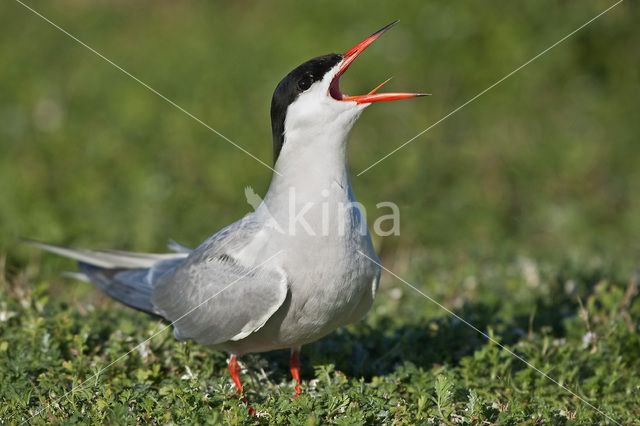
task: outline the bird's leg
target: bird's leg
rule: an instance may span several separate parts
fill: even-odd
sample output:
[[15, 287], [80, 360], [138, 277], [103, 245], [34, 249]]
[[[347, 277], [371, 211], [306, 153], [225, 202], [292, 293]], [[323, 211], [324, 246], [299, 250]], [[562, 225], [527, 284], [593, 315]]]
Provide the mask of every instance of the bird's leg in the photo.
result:
[[293, 378], [297, 382], [295, 386], [296, 396], [302, 392], [299, 386], [301, 384], [300, 373], [300, 368], [301, 364], [300, 359], [300, 347], [296, 348], [292, 348], [291, 352], [290, 363], [290, 368], [291, 374]]
[[228, 362], [229, 370], [232, 378], [234, 382], [239, 394], [242, 394], [243, 388], [239, 374], [240, 374], [241, 369], [237, 361], [237, 357], [234, 353], [231, 357]]
[[[239, 375], [241, 371], [241, 369], [237, 361], [237, 357], [234, 353], [228, 361], [229, 370], [232, 378], [234, 382], [239, 394], [242, 395], [243, 389], [242, 383]], [[248, 401], [246, 397], [243, 397], [243, 401], [247, 406], [249, 411], [249, 415], [254, 415], [255, 411], [251, 406]]]

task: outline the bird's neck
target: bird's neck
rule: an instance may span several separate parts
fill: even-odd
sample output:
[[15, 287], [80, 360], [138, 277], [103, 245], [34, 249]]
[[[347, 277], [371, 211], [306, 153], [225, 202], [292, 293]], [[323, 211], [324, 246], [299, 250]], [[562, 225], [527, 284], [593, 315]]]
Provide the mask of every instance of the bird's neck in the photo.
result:
[[[347, 143], [348, 129], [342, 133], [329, 131], [331, 126], [326, 126], [325, 131], [314, 134], [308, 131], [304, 132], [304, 137], [300, 137], [294, 132], [288, 132], [283, 148], [275, 166], [275, 171], [269, 189], [257, 213], [265, 216], [270, 224], [282, 234], [299, 238], [306, 238], [311, 247], [313, 242], [324, 241], [329, 237], [341, 242], [357, 233], [367, 235], [366, 222], [359, 211], [350, 183], [347, 158]], [[323, 243], [317, 249], [329, 247]]]
[[292, 132], [285, 137], [285, 142], [280, 156], [274, 167], [275, 171], [265, 201], [289, 196], [294, 190], [297, 198], [300, 202], [313, 202], [328, 198], [327, 190], [332, 197], [343, 195], [348, 198], [351, 191], [347, 155], [347, 132], [330, 134], [324, 133], [300, 135]]

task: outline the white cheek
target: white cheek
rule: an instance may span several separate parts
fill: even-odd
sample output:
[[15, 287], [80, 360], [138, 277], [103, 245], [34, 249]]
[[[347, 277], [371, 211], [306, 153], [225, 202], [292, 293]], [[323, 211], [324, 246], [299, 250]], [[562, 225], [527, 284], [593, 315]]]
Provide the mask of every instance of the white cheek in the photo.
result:
[[286, 117], [285, 126], [285, 130], [292, 130], [299, 127], [303, 127], [307, 128], [312, 127], [317, 124], [322, 124], [326, 117], [330, 115], [326, 108], [323, 108], [323, 99], [315, 91], [302, 93], [297, 100], [289, 106]]
[[354, 102], [337, 101], [329, 96], [328, 89], [319, 85], [321, 87], [316, 87], [302, 94], [289, 106], [285, 122], [285, 133], [289, 134], [303, 128], [305, 132], [314, 133], [328, 127], [339, 126], [345, 126], [350, 127], [367, 105], [363, 104], [359, 105]]

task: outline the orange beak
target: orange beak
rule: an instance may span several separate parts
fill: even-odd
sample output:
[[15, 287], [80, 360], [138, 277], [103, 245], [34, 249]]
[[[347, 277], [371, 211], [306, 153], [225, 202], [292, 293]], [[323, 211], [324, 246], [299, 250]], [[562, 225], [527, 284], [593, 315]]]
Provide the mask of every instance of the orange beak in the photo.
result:
[[391, 79], [388, 79], [379, 85], [366, 95], [350, 96], [342, 93], [339, 88], [339, 83], [341, 75], [345, 72], [354, 60], [370, 45], [385, 32], [399, 21], [395, 21], [377, 31], [352, 48], [343, 55], [344, 57], [341, 67], [334, 77], [329, 88], [330, 94], [334, 99], [342, 101], [354, 101], [360, 104], [381, 101], [389, 101], [424, 96], [428, 96], [428, 94], [416, 93], [375, 93]]

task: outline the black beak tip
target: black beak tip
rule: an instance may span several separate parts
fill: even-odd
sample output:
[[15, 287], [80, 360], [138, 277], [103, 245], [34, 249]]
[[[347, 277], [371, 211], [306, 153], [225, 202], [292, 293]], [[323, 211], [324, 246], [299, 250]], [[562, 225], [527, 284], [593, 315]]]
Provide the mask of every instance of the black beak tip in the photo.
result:
[[386, 31], [401, 21], [399, 19], [390, 23], [384, 27], [377, 31], [373, 34], [371, 35], [376, 35], [382, 33]]

